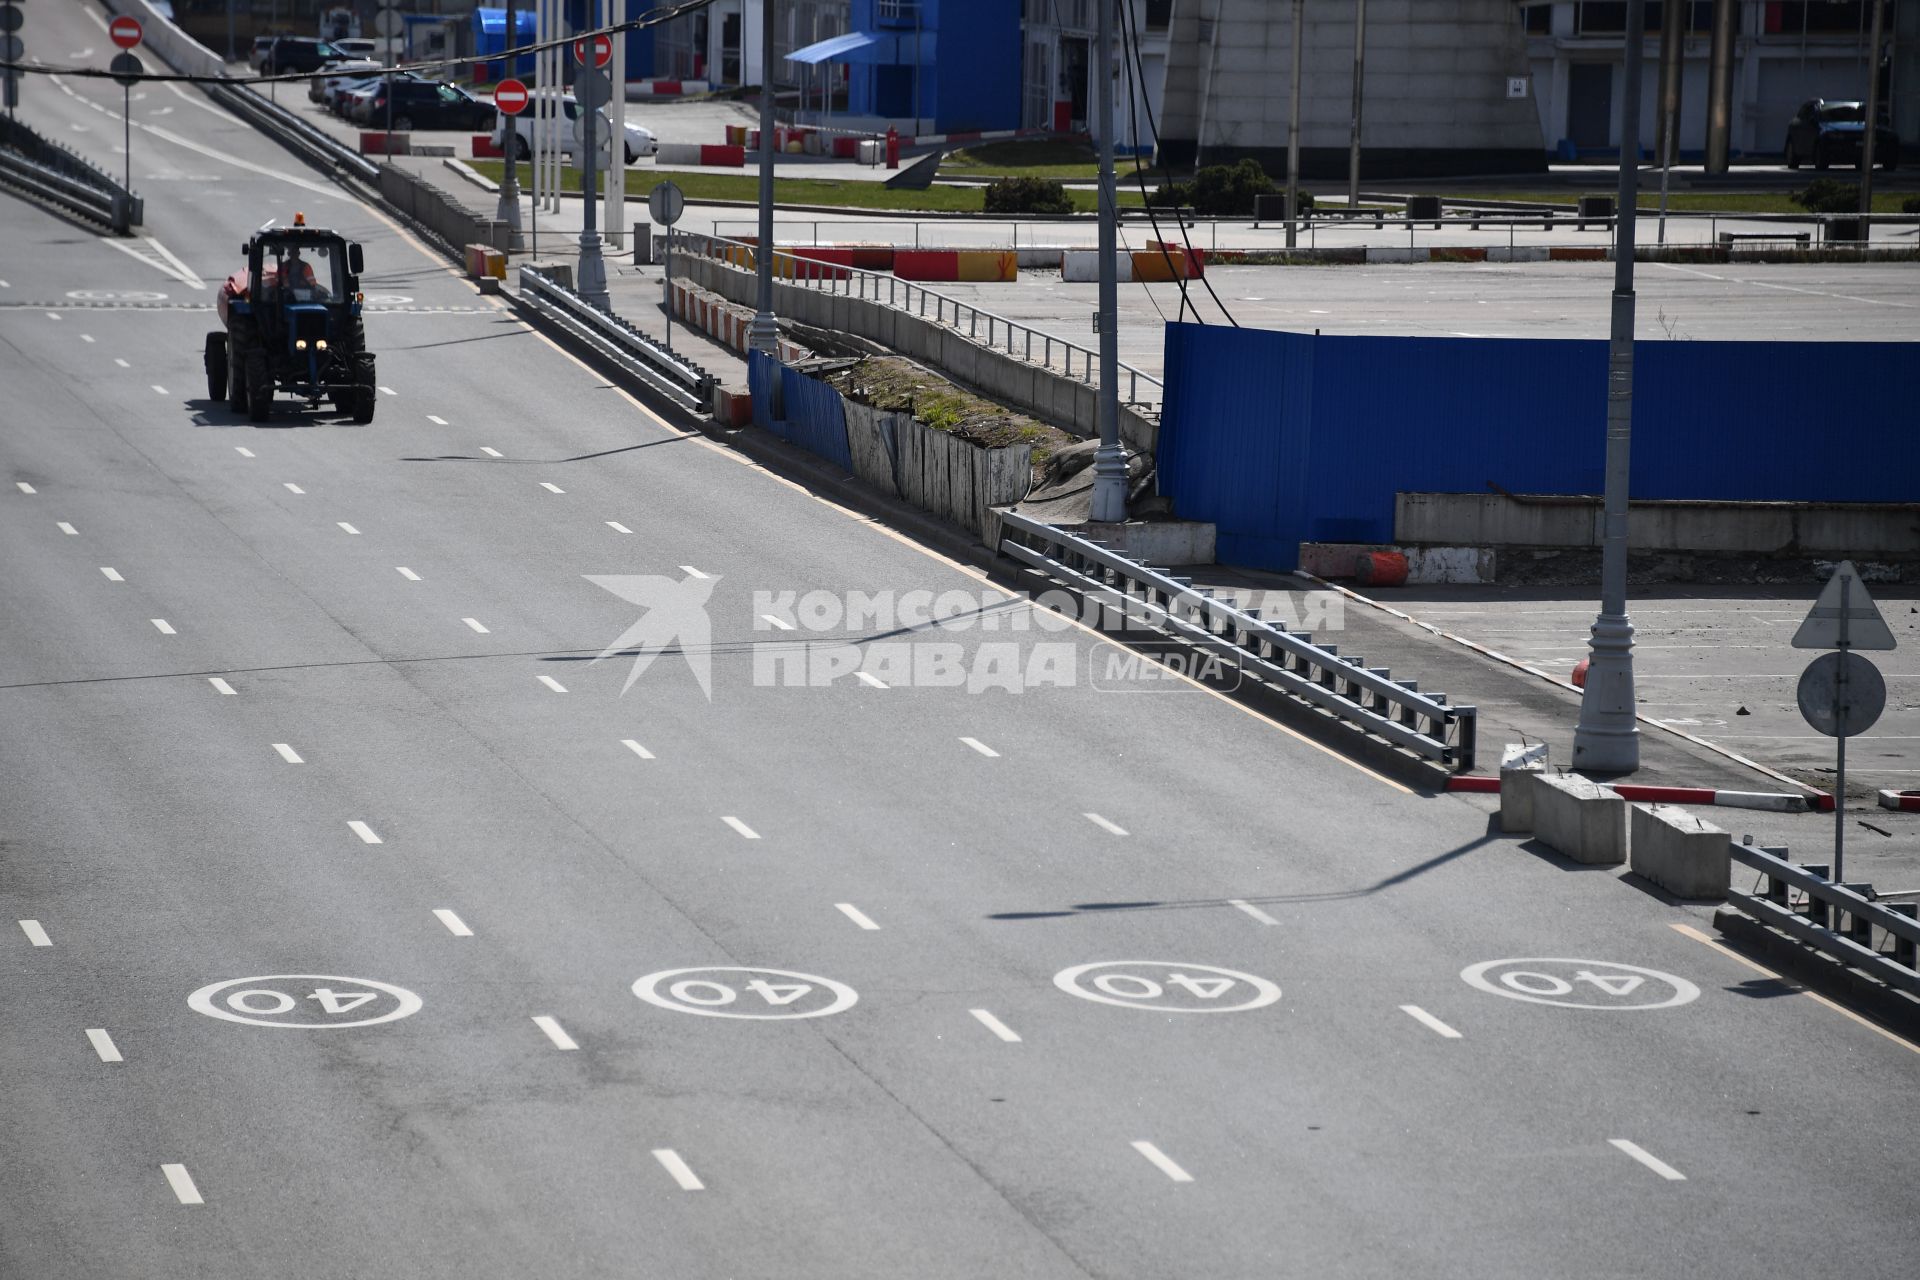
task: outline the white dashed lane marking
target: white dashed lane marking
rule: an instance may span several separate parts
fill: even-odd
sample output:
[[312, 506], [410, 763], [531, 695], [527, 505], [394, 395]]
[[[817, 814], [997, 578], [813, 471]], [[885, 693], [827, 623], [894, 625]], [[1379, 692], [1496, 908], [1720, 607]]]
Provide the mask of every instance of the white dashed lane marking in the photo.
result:
[[337, 522], [337, 526], [344, 532], [350, 535], [359, 535], [360, 531], [353, 525], [347, 522]]
[[1000, 753], [989, 747], [979, 740], [971, 737], [960, 737], [960, 741], [983, 756], [990, 758], [998, 758]]
[[647, 748], [637, 741], [632, 739], [625, 739], [621, 742], [641, 759], [648, 760], [656, 758]]
[[120, 582], [125, 581], [123, 577], [115, 568], [102, 566], [99, 571], [111, 582]]
[[50, 947], [52, 943], [47, 931], [37, 919], [24, 919], [19, 921], [20, 926], [32, 945], [36, 947]]
[[682, 1158], [673, 1149], [653, 1149], [652, 1154], [673, 1178], [682, 1190], [693, 1191], [704, 1190], [704, 1185]]
[[793, 625], [771, 614], [763, 614], [762, 618], [776, 629], [787, 631], [795, 630]]
[[429, 421], [437, 425], [444, 426], [448, 425], [447, 420], [435, 415], [427, 415]]
[[481, 451], [491, 457], [496, 458], [500, 458], [504, 456], [501, 452], [490, 447], [482, 446]]
[[157, 384], [150, 384], [152, 390], [159, 394], [164, 395], [169, 394], [165, 387]]
[[172, 635], [176, 634], [176, 629], [165, 619], [156, 618], [150, 620], [159, 632], [164, 635]]
[[835, 903], [836, 908], [857, 926], [863, 930], [876, 931], [881, 927], [851, 903]]
[[160, 1166], [180, 1205], [203, 1205], [204, 1201], [191, 1176], [183, 1164], [171, 1163]]
[[67, 522], [57, 522], [57, 526], [63, 534], [71, 536], [78, 536], [78, 531], [73, 525]]
[[251, 450], [244, 446], [235, 446], [236, 451], [246, 458], [253, 458], [256, 456]]
[[124, 1060], [108, 1032], [101, 1028], [87, 1029], [86, 1034], [99, 1059], [104, 1063], [118, 1063]]
[[303, 495], [306, 491], [297, 484], [290, 482], [284, 482], [284, 487], [289, 491], [298, 495]]
[[1087, 812], [1082, 815], [1097, 826], [1115, 836], [1128, 836], [1128, 831], [1100, 815], [1092, 812]]
[[1229, 904], [1263, 925], [1277, 925], [1278, 921], [1273, 917], [1259, 908], [1241, 899], [1229, 899]]
[[690, 577], [703, 580], [707, 579], [709, 575], [690, 565], [683, 565], [679, 568]]
[[990, 1012], [984, 1009], [971, 1009], [970, 1014], [1002, 1041], [1016, 1043], [1021, 1041], [1021, 1037], [1002, 1022]]
[[889, 687], [877, 677], [865, 671], [855, 672], [856, 677], [869, 686], [878, 689], [885, 689]]
[[20, 481], [15, 483], [20, 492], [30, 495], [37, 493], [36, 489], [31, 483]]
[[479, 634], [489, 634], [489, 629], [474, 618], [469, 617], [461, 619], [470, 629]]
[[567, 492], [555, 484], [551, 482], [540, 482], [541, 487], [555, 494], [563, 494]]
[[553, 678], [542, 674], [538, 679], [541, 683], [554, 692], [564, 694], [568, 692], [566, 688]]
[[1685, 1176], [1672, 1166], [1657, 1158], [1635, 1143], [1628, 1139], [1615, 1138], [1609, 1140], [1609, 1144], [1618, 1149], [1668, 1181], [1685, 1181]]
[[1401, 1005], [1400, 1009], [1414, 1019], [1444, 1038], [1455, 1039], [1462, 1038], [1461, 1033], [1418, 1006], [1412, 1005]]
[[383, 394], [389, 396], [397, 396], [397, 391], [390, 387], [381, 384], [378, 389]]
[[273, 748], [285, 762], [292, 764], [299, 764], [304, 763], [303, 758], [287, 743], [273, 743]]
[[216, 677], [211, 677], [209, 682], [217, 692], [223, 695], [235, 696], [236, 692], [226, 680]]
[[441, 908], [434, 910], [434, 914], [452, 935], [459, 937], [473, 937], [473, 932], [461, 919], [456, 913], [449, 909]]
[[130, 364], [125, 359], [116, 357], [113, 363], [122, 368], [130, 368]]
[[532, 1021], [545, 1033], [558, 1050], [576, 1050], [579, 1046], [566, 1032], [553, 1017], [543, 1015], [533, 1016]]
[[359, 820], [350, 820], [347, 825], [364, 843], [371, 845], [383, 843], [381, 837], [376, 834], [366, 822]]
[[632, 530], [619, 522], [611, 521], [606, 521], [607, 526], [614, 530], [615, 532], [623, 534], [631, 534]]
[[402, 566], [396, 567], [399, 574], [409, 581], [421, 581], [420, 576], [409, 568]]
[[758, 833], [736, 817], [723, 815], [721, 820], [744, 838], [752, 840], [757, 840], [761, 838]]
[[1165, 1154], [1151, 1142], [1140, 1140], [1132, 1143], [1133, 1148], [1175, 1182], [1186, 1183], [1194, 1181], [1193, 1177]]

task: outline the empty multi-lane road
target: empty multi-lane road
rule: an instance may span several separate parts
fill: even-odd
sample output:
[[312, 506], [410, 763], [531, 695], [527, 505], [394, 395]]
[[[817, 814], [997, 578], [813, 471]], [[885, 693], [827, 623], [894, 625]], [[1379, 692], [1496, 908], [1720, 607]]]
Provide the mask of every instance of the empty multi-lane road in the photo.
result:
[[[1483, 800], [1422, 796], [1198, 688], [1136, 693], [1101, 680], [1108, 641], [1048, 625], [999, 585], [655, 415], [528, 329], [385, 221], [188, 91], [137, 99], [134, 166], [154, 241], [110, 242], [7, 195], [0, 204], [0, 1211], [0, 1276], [1122, 1277], [1911, 1274], [1920, 1167], [1904, 1120], [1920, 1097], [1920, 1052], [1723, 950], [1706, 918], [1502, 839]], [[212, 294], [253, 227], [298, 210], [367, 244], [369, 328], [383, 390], [372, 426], [288, 411], [259, 426], [207, 399], [198, 359]], [[117, 137], [117, 88], [34, 82], [26, 116], [47, 132]], [[35, 12], [40, 42], [104, 43], [79, 7]]]

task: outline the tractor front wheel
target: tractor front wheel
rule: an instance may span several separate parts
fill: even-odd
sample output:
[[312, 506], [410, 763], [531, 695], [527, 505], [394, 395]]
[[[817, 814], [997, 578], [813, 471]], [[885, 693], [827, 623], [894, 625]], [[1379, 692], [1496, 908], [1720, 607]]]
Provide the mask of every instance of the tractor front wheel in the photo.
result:
[[257, 350], [247, 352], [245, 360], [245, 389], [248, 415], [253, 422], [263, 422], [269, 420], [274, 393], [273, 383], [265, 353]]

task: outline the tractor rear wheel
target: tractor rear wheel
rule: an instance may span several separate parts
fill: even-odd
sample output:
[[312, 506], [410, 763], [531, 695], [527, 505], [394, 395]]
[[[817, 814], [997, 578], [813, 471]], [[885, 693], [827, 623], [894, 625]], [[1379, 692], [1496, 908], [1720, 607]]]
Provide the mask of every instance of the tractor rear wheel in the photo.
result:
[[274, 393], [273, 383], [265, 353], [257, 350], [247, 352], [245, 359], [245, 390], [248, 416], [252, 421], [263, 422], [269, 420]]
[[203, 361], [207, 381], [208, 399], [215, 402], [225, 401], [229, 391], [227, 362], [226, 337], [224, 330], [207, 333], [204, 344]]
[[354, 368], [354, 385], [351, 395], [352, 419], [357, 424], [368, 424], [374, 419], [377, 394], [375, 362], [372, 355], [363, 353], [355, 357]]

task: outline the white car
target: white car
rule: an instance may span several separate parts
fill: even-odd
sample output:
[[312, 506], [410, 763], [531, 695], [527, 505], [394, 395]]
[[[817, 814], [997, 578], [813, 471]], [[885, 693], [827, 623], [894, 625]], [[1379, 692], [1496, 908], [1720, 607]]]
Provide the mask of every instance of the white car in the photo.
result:
[[[539, 121], [543, 145], [550, 146], [557, 143], [570, 163], [578, 144], [574, 139], [573, 123], [579, 115], [579, 103], [571, 94], [560, 99], [564, 117]], [[530, 159], [535, 126], [535, 108], [541, 97], [537, 91], [526, 110], [516, 117], [498, 116], [492, 134], [493, 145], [505, 149], [506, 122], [510, 117], [514, 122], [519, 158]], [[624, 125], [626, 162], [632, 165], [640, 156], [652, 156], [658, 152], [657, 140], [650, 130], [629, 120]]]

